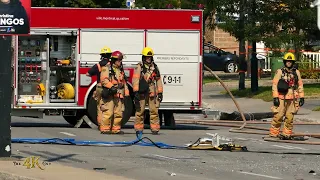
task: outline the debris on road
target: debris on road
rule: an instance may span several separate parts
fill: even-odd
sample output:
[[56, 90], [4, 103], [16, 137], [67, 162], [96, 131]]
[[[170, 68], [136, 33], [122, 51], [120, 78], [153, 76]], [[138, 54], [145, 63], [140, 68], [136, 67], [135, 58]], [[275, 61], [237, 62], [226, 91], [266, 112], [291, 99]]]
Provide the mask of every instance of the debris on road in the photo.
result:
[[171, 172], [173, 173], [167, 171], [167, 174], [171, 176], [176, 176], [176, 173]]

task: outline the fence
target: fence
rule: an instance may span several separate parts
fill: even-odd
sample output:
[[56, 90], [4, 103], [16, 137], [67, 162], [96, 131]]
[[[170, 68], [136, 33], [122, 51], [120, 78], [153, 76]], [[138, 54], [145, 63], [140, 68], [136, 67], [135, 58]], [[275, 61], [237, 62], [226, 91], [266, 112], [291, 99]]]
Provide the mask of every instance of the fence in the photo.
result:
[[[304, 63], [310, 63], [310, 69], [320, 69], [320, 52], [303, 52], [303, 57], [307, 59], [308, 61]], [[265, 59], [259, 59], [260, 65], [263, 71], [271, 71], [271, 64], [270, 57], [267, 56]]]

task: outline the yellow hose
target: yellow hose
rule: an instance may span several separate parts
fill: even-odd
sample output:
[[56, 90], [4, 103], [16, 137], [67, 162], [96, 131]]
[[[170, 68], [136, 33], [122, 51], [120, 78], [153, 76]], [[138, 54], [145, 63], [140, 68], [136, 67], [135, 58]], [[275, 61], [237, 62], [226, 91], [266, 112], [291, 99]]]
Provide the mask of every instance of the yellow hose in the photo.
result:
[[63, 99], [73, 99], [75, 96], [75, 91], [73, 86], [69, 83], [63, 83], [61, 84], [60, 84], [57, 86], [58, 92], [57, 91], [58, 97], [58, 98]]

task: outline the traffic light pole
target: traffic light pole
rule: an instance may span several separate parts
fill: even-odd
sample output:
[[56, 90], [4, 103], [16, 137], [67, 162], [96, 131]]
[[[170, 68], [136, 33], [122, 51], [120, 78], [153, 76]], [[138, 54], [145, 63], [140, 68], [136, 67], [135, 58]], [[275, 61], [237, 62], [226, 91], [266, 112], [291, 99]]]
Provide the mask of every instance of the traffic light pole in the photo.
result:
[[0, 77], [1, 81], [0, 88], [0, 116], [1, 114], [0, 123], [0, 157], [10, 157], [11, 155], [11, 119], [11, 102], [12, 92], [11, 88], [12, 82], [12, 70], [11, 65], [12, 55], [12, 51], [11, 46], [12, 36], [0, 36], [0, 52], [1, 56], [0, 63]]
[[258, 61], [256, 57], [256, 41], [252, 41], [252, 49], [251, 66], [251, 91], [254, 92], [258, 91]]
[[245, 75], [246, 67], [245, 56], [246, 52], [245, 47], [244, 30], [244, 20], [245, 16], [244, 12], [245, 0], [241, 0], [240, 7], [239, 27], [239, 59], [240, 63], [239, 70], [239, 90], [241, 90], [245, 89]]
[[[256, 40], [253, 40], [252, 43], [252, 47], [251, 64], [251, 91], [254, 92], [258, 91], [258, 61], [256, 56], [257, 54], [256, 44]], [[255, 17], [256, 15], [255, 10], [256, 12], [256, 0], [252, 0], [252, 10], [251, 19], [253, 27], [257, 26], [256, 25]], [[254, 38], [254, 33], [253, 36]]]

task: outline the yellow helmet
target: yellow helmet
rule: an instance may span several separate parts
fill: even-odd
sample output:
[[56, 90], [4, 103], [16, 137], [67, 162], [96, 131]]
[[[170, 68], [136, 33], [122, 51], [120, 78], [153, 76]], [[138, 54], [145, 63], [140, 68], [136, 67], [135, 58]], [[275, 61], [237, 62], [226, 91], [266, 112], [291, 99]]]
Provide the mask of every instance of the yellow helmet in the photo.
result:
[[288, 60], [295, 61], [296, 59], [295, 60], [295, 55], [293, 53], [289, 52], [290, 53], [286, 53], [283, 58], [283, 60]]
[[110, 53], [111, 55], [112, 52], [110, 48], [106, 46], [105, 46], [100, 50], [100, 54], [106, 54]]
[[145, 47], [142, 51], [142, 55], [145, 56], [154, 56], [154, 52], [152, 48], [148, 47]]

